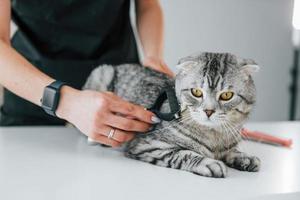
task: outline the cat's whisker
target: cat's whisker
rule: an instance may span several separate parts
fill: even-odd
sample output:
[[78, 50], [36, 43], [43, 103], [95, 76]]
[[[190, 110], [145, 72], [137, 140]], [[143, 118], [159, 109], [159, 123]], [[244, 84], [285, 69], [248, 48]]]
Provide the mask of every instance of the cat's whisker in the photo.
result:
[[[228, 148], [229, 146], [230, 141], [229, 134], [227, 132], [226, 128], [225, 128], [223, 122], [224, 124], [223, 120], [224, 119], [218, 121], [220, 122], [222, 128], [225, 129], [225, 130], [226, 134], [225, 132], [226, 138], [226, 144], [227, 142], [226, 147]], [[227, 152], [228, 150], [227, 148]]]
[[[217, 123], [221, 125], [222, 129], [224, 129], [221, 118], [218, 117], [214, 119], [218, 122]], [[229, 135], [225, 134], [226, 136], [226, 141], [224, 141], [226, 147], [228, 147], [229, 143], [228, 136]]]
[[[239, 147], [242, 151], [246, 151], [247, 145], [240, 145], [242, 144], [240, 143]], [[240, 130], [237, 130], [237, 127], [236, 130], [238, 133], [241, 139], [241, 142], [245, 142], [244, 141], [243, 138], [240, 132]]]
[[228, 135], [232, 135], [230, 136], [234, 139], [233, 140], [237, 142], [237, 139], [230, 129], [230, 128], [227, 123], [228, 122], [224, 121], [223, 125], [225, 128], [226, 134]]
[[[226, 129], [223, 124], [223, 122], [225, 118], [226, 117], [222, 116], [218, 115], [219, 116], [214, 117], [214, 121], [221, 125], [222, 129]], [[224, 143], [227, 148], [229, 145], [229, 138], [227, 133], [225, 133], [226, 137], [226, 141], [223, 140], [222, 142], [222, 140], [217, 142], [221, 143], [223, 143], [219, 145], [224, 145]]]
[[240, 140], [241, 139], [237, 136], [235, 132], [229, 124], [228, 121], [225, 121], [224, 125], [226, 126], [229, 132], [232, 136], [234, 140], [238, 143]]
[[180, 118], [173, 122], [172, 123], [172, 124], [177, 123], [179, 123], [193, 118], [191, 116], [188, 116]]
[[[227, 121], [228, 125], [232, 127], [231, 128], [234, 132], [240, 139], [242, 141], [243, 141], [242, 138], [240, 131], [231, 123], [233, 122]], [[241, 151], [245, 151], [245, 148], [243, 148], [247, 146], [242, 147], [240, 144], [238, 147]]]
[[178, 120], [181, 120], [187, 117], [190, 117], [188, 115], [184, 116], [183, 114], [179, 119], [174, 119], [170, 121], [169, 122], [169, 123], [178, 122]]
[[227, 153], [229, 150], [228, 148], [229, 146], [230, 141], [229, 143], [230, 139], [227, 128], [225, 127], [223, 123], [221, 123], [221, 125], [223, 128], [225, 132], [227, 144], [226, 148], [227, 146]]
[[186, 119], [192, 117], [188, 115], [184, 116], [182, 116], [178, 119], [174, 119], [168, 122], [171, 124], [180, 122]]
[[236, 128], [237, 127], [233, 125], [235, 124], [231, 123], [233, 122], [227, 121], [228, 125], [232, 127], [231, 128], [235, 131], [236, 135], [238, 135], [241, 139], [242, 137], [240, 131], [240, 129]]
[[149, 131], [152, 133], [156, 133], [170, 128], [179, 123], [185, 122], [191, 119], [191, 117], [189, 116], [187, 116], [183, 118], [173, 120], [168, 123], [170, 123], [169, 125], [164, 127], [165, 128], [158, 129], [154, 131]]
[[226, 122], [227, 125], [230, 129], [232, 133], [235, 137], [237, 141], [240, 141], [241, 138], [239, 132], [235, 129], [233, 125], [232, 126], [228, 120]]

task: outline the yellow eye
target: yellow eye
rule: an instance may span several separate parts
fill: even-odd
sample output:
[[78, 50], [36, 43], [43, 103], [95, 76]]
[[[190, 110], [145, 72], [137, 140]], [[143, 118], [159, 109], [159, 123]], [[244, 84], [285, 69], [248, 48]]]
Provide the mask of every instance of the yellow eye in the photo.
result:
[[197, 88], [192, 88], [191, 91], [192, 95], [198, 98], [202, 97], [203, 94], [201, 90]]
[[233, 97], [234, 93], [232, 92], [225, 92], [221, 93], [221, 94], [219, 98], [220, 100], [227, 101], [231, 99]]

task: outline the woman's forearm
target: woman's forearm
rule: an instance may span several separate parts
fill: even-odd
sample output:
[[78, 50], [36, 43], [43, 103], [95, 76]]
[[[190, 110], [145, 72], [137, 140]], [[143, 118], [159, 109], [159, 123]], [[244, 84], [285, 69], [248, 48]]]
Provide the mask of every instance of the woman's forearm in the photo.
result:
[[53, 81], [53, 79], [40, 71], [30, 63], [21, 55], [15, 50], [11, 47], [10, 42], [10, 33], [11, 11], [11, 0], [1, 0], [0, 3], [0, 68], [0, 84], [2, 85], [17, 95], [21, 97], [38, 105], [41, 105], [40, 100], [42, 96], [44, 88]]
[[163, 14], [160, 6], [158, 0], [136, 0], [137, 14], [137, 26], [140, 38], [142, 44], [145, 57], [157, 57], [162, 58], [163, 56]]
[[35, 104], [40, 105], [40, 100], [42, 96], [44, 88], [51, 83], [53, 79], [40, 71], [31, 64], [11, 47], [4, 39], [0, 39], [0, 84], [19, 96], [30, 101]]
[[166, 64], [163, 57], [163, 34], [164, 30], [163, 17], [163, 13], [158, 0], [136, 0], [137, 14], [137, 25], [139, 34], [143, 49], [144, 54], [143, 65], [164, 73], [172, 77], [175, 75], [169, 68]]
[[11, 4], [10, 0], [1, 0], [0, 3], [0, 14], [1, 12], [0, 19], [0, 40], [2, 40], [9, 44], [10, 42], [10, 23], [11, 19], [10, 18], [11, 14], [11, 10], [10, 8]]

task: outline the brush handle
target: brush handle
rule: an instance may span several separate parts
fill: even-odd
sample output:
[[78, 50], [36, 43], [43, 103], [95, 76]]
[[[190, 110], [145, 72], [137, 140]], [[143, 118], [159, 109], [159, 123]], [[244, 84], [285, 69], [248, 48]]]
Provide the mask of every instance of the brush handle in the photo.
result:
[[290, 139], [285, 139], [273, 136], [259, 131], [251, 131], [247, 129], [243, 128], [241, 132], [242, 136], [246, 139], [254, 140], [255, 141], [262, 142], [270, 144], [273, 144], [286, 147], [291, 147], [292, 143], [292, 140]]

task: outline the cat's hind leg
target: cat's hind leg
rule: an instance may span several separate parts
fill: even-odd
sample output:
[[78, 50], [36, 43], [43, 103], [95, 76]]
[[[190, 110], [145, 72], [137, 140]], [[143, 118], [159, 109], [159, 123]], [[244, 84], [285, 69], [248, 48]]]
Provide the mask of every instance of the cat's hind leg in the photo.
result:
[[241, 152], [236, 149], [235, 149], [226, 154], [223, 160], [229, 167], [237, 169], [243, 171], [255, 172], [259, 171], [260, 167], [260, 160], [258, 157], [254, 156], [250, 156], [245, 153]]
[[[126, 151], [126, 156], [134, 159], [139, 160], [160, 166], [165, 167], [182, 170], [188, 171], [202, 176], [211, 177], [221, 178], [226, 177], [227, 173], [227, 168], [223, 162], [221, 161], [205, 157], [193, 151], [189, 150], [181, 149], [177, 147], [171, 147], [165, 148], [169, 144], [165, 144], [153, 146], [147, 144], [141, 145], [133, 146]], [[157, 141], [154, 143], [158, 144]]]

